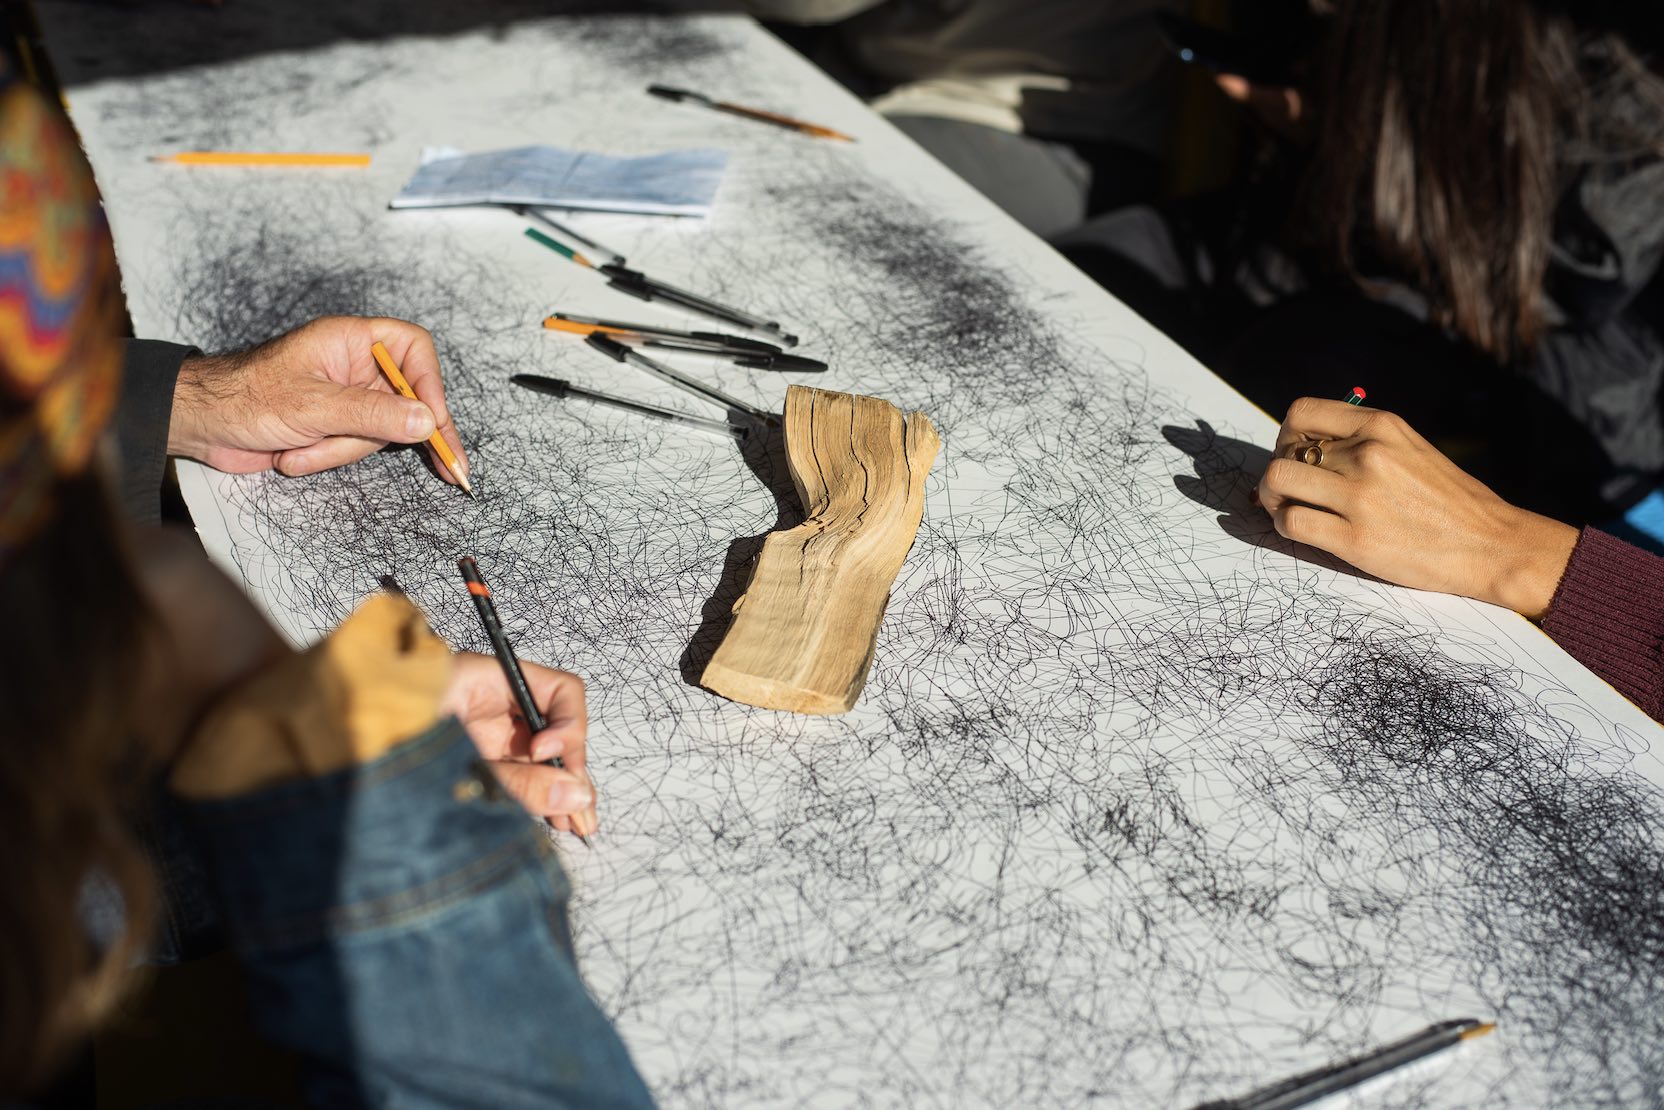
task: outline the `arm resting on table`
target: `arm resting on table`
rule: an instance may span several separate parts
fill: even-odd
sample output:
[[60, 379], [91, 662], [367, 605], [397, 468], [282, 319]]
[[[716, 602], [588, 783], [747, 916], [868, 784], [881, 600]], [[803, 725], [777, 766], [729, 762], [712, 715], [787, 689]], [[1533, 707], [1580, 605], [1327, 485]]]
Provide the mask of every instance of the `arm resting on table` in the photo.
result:
[[1664, 721], [1664, 559], [1596, 530], [1584, 528], [1542, 624], [1546, 632], [1573, 656], [1655, 719]]

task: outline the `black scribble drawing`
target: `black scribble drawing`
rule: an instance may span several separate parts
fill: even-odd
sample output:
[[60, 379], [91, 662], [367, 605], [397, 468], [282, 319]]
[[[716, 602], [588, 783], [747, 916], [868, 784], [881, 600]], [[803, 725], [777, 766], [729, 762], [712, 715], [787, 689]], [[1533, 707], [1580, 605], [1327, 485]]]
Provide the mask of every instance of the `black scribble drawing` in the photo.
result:
[[[291, 55], [244, 49], [191, 69], [173, 56], [201, 38], [198, 9], [99, 9], [44, 2], [48, 38], [94, 87], [69, 94], [106, 193], [139, 329], [217, 349], [245, 346], [324, 312], [404, 315], [433, 330], [480, 497], [471, 501], [434, 479], [419, 452], [398, 449], [314, 478], [202, 476], [192, 504], [209, 542], [297, 638], [327, 630], [390, 571], [458, 648], [486, 647], [453, 567], [461, 553], [478, 557], [521, 654], [586, 675], [604, 823], [594, 852], [572, 855], [582, 969], [667, 1106], [1186, 1106], [1250, 1089], [1448, 1017], [1498, 1020], [1486, 1048], [1380, 1092], [1381, 1107], [1664, 1106], [1664, 804], [1655, 727], [1627, 715], [1523, 622], [1386, 588], [1279, 538], [1247, 499], [1271, 434], [1245, 406], [1135, 324], [1110, 335], [1096, 321], [1115, 311], [1047, 255], [1005, 249], [1012, 232], [964, 196], [898, 179], [899, 144], [877, 154], [650, 101], [639, 90], [661, 79], [813, 117], [826, 92], [758, 32], [726, 15], [518, 17], [378, 42], [376, 33], [286, 33]], [[384, 196], [348, 178], [164, 176], [140, 163], [161, 141], [243, 143], [326, 132], [341, 145], [430, 141], [405, 93], [436, 71], [457, 90], [446, 127], [486, 128], [519, 104], [515, 127], [573, 146], [717, 144], [733, 155], [711, 220], [601, 224], [648, 273], [787, 322], [832, 369], [822, 381], [928, 412], [945, 440], [914, 549], [897, 580], [862, 703], [845, 718], [802, 718], [726, 703], [693, 684], [758, 537], [788, 521], [795, 502], [778, 453], [509, 388], [512, 372], [548, 373], [674, 405], [676, 396], [537, 324], [551, 306], [665, 320], [534, 245], [505, 213], [387, 214]], [[777, 409], [788, 378], [698, 363], [722, 388]], [[228, 5], [253, 33], [281, 20], [273, 0]], [[287, 103], [250, 103], [233, 81]]]

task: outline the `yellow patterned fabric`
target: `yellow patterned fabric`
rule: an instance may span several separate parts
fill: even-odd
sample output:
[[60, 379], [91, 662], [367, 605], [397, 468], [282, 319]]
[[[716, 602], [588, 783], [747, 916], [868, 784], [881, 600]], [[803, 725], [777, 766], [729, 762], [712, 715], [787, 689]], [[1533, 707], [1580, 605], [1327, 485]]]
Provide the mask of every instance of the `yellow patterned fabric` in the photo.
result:
[[123, 314], [113, 246], [92, 173], [62, 112], [0, 63], [0, 560], [30, 538], [50, 517], [55, 482], [86, 469], [114, 407], [119, 389]]
[[452, 671], [453, 657], [447, 644], [432, 633], [420, 611], [402, 595], [378, 594], [367, 600], [323, 642], [263, 672], [222, 699], [208, 714], [176, 763], [169, 782], [179, 795], [197, 799], [233, 797], [293, 779], [326, 775], [350, 766], [370, 763], [439, 720], [439, 707]]

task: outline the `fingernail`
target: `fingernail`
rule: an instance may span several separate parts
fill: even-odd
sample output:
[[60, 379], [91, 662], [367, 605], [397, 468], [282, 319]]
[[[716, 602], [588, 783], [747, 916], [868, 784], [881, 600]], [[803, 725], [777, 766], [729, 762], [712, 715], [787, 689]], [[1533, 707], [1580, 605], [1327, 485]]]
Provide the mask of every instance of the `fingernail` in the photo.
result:
[[563, 740], [557, 736], [545, 735], [535, 740], [532, 752], [533, 758], [539, 761], [547, 761], [562, 755], [565, 746]]
[[569, 813], [585, 809], [594, 804], [594, 796], [592, 788], [582, 783], [562, 781], [552, 785], [549, 794], [549, 806], [552, 811]]
[[433, 414], [425, 405], [415, 404], [408, 407], [406, 419], [406, 430], [408, 435], [414, 439], [422, 439], [432, 434], [435, 429]]

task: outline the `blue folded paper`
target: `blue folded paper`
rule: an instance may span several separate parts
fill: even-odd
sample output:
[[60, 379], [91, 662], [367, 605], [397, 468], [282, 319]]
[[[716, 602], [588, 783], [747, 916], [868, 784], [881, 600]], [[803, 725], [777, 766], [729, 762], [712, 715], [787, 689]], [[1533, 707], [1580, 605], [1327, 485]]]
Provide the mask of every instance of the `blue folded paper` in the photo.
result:
[[422, 166], [391, 203], [392, 208], [406, 208], [493, 204], [526, 205], [632, 213], [695, 216], [708, 215], [728, 159], [724, 150], [692, 149], [638, 157], [619, 157], [540, 145], [473, 154], [442, 150], [425, 151]]

